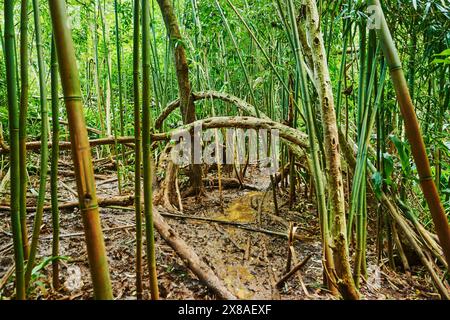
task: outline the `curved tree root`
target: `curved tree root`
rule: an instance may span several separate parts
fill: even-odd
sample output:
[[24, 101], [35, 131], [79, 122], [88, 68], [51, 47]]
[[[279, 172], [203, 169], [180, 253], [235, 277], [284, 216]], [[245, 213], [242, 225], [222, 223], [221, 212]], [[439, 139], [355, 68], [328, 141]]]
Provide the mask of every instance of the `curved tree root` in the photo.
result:
[[157, 167], [162, 167], [166, 166], [165, 171], [165, 175], [164, 179], [161, 184], [159, 190], [155, 193], [154, 198], [154, 202], [156, 205], [160, 205], [169, 211], [179, 211], [176, 207], [178, 202], [177, 195], [177, 190], [176, 186], [178, 170], [178, 166], [173, 163], [170, 158], [170, 153], [172, 149], [171, 145], [169, 143], [166, 147], [159, 160], [159, 166]]

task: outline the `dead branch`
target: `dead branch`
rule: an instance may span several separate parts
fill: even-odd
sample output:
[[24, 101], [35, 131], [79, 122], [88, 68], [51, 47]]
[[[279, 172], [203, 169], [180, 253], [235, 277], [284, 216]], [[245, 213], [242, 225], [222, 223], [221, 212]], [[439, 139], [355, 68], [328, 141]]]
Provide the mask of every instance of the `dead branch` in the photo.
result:
[[157, 210], [153, 210], [153, 219], [155, 227], [162, 237], [177, 254], [191, 271], [209, 288], [217, 294], [219, 298], [227, 300], [235, 300], [236, 298], [223, 284], [221, 280], [217, 277], [210, 267], [205, 264], [195, 252], [184, 240], [180, 238], [178, 234], [168, 225]]
[[297, 272], [303, 268], [312, 256], [313, 255], [309, 255], [301, 262], [293, 268], [279, 280], [276, 284], [277, 287], [279, 288], [289, 279]]

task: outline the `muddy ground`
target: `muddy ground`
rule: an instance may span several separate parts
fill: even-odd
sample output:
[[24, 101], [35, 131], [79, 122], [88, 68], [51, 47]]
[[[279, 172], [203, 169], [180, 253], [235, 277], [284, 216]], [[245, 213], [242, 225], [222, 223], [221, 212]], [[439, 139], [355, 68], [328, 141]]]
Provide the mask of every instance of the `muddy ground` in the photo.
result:
[[[207, 187], [206, 195], [201, 199], [189, 198], [183, 199], [184, 215], [209, 218], [221, 221], [238, 222], [256, 229], [262, 229], [280, 233], [276, 235], [251, 231], [216, 222], [170, 217], [165, 219], [212, 269], [232, 292], [241, 299], [335, 299], [322, 286], [321, 245], [317, 213], [312, 201], [299, 192], [296, 205], [290, 210], [286, 204], [288, 195], [284, 191], [277, 194], [281, 213], [275, 218], [272, 192], [265, 193], [271, 179], [260, 174], [255, 168], [251, 168], [245, 182], [257, 190], [228, 189], [223, 192], [223, 211], [221, 207], [217, 188]], [[60, 274], [62, 287], [59, 292], [53, 291], [51, 283], [51, 263], [35, 273], [30, 295], [32, 299], [92, 299], [93, 292], [90, 280], [82, 223], [78, 209], [61, 211], [61, 231], [60, 254], [67, 259], [62, 261]], [[130, 210], [101, 208], [101, 216], [108, 256], [114, 297], [118, 299], [136, 299], [135, 282], [135, 247], [134, 212]], [[414, 267], [411, 278], [400, 272], [393, 271], [382, 260], [381, 267], [377, 266], [373, 239], [369, 239], [368, 278], [361, 286], [362, 299], [433, 299], [438, 297], [426, 272], [419, 266]], [[160, 294], [162, 299], [215, 299], [214, 294], [198, 280], [169, 246], [157, 234], [156, 249]], [[0, 291], [0, 299], [11, 299], [14, 293], [13, 278], [5, 276], [13, 269], [13, 254], [9, 212], [2, 211], [0, 215], [0, 282], [3, 278], [3, 287]], [[295, 257], [293, 265], [311, 255], [311, 257], [301, 272], [287, 281], [278, 291], [274, 285], [285, 273], [288, 253], [287, 226], [289, 222], [297, 223], [297, 234], [303, 239], [294, 241]], [[39, 247], [39, 263], [51, 255], [51, 212], [45, 212]], [[118, 194], [117, 182], [112, 172], [104, 172], [97, 176], [98, 197], [112, 197]], [[60, 177], [60, 202], [76, 200], [74, 177]], [[37, 182], [32, 178], [33, 189], [29, 196], [30, 205], [35, 203]], [[144, 276], [144, 297], [149, 299], [147, 272]], [[132, 193], [133, 186], [131, 182], [124, 185], [124, 193]], [[9, 203], [8, 195], [2, 194], [0, 204]], [[33, 217], [31, 213], [28, 220], [30, 231]], [[264, 197], [262, 210], [258, 210], [258, 206]], [[61, 170], [69, 170], [62, 162]], [[261, 224], [257, 223], [260, 211]]]

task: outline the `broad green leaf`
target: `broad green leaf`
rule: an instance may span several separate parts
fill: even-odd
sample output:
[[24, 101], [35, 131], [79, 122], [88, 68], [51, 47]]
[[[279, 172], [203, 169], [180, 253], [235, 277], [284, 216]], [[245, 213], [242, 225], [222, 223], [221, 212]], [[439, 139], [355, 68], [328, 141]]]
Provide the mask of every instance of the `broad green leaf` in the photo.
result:
[[374, 187], [375, 194], [379, 200], [380, 198], [381, 200], [382, 192], [382, 182], [383, 180], [381, 175], [380, 172], [376, 172], [372, 175], [372, 179]]

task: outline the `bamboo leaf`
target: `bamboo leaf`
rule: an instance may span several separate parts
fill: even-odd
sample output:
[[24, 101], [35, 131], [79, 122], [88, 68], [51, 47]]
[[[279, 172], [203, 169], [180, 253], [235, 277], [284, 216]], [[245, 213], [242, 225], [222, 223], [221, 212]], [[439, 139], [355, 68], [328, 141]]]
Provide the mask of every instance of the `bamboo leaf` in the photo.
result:
[[391, 185], [392, 183], [391, 175], [394, 170], [394, 162], [392, 156], [388, 153], [383, 153], [384, 165], [384, 171], [386, 178], [386, 184]]
[[407, 149], [406, 143], [402, 142], [399, 138], [394, 135], [390, 135], [390, 139], [394, 144], [398, 152], [402, 167], [402, 169], [405, 174], [409, 173], [411, 169], [409, 153]]

